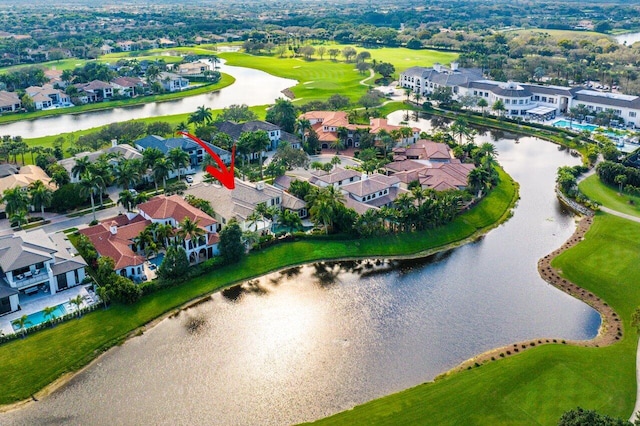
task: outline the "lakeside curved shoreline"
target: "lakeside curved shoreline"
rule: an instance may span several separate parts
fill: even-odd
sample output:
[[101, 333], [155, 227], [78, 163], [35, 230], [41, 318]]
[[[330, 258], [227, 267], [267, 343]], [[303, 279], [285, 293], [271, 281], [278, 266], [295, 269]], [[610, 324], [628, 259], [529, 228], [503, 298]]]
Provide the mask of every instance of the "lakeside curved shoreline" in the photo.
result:
[[538, 346], [554, 344], [562, 344], [586, 347], [599, 347], [608, 346], [615, 343], [623, 337], [623, 330], [619, 315], [602, 299], [590, 292], [560, 276], [561, 271], [551, 266], [551, 262], [558, 256], [581, 242], [593, 223], [593, 216], [584, 216], [580, 220], [573, 234], [562, 246], [542, 258], [538, 262], [537, 268], [540, 275], [546, 282], [569, 295], [587, 304], [598, 312], [601, 318], [601, 323], [596, 336], [588, 340], [572, 340], [544, 337], [513, 343], [489, 350], [466, 360], [444, 373], [436, 377], [435, 381], [454, 373], [483, 365], [483, 364], [518, 354]]
[[[205, 302], [210, 299], [212, 295], [251, 279], [307, 264], [331, 261], [330, 262], [371, 259], [407, 260], [423, 258], [468, 244], [478, 240], [492, 230], [506, 222], [512, 216], [512, 212], [519, 198], [519, 184], [505, 173], [509, 180], [508, 184], [513, 186], [513, 195], [498, 219], [490, 224], [478, 229], [471, 234], [461, 239], [447, 243], [443, 245], [412, 253], [393, 255], [375, 255], [320, 257], [284, 265], [230, 282], [205, 293], [197, 296], [177, 306], [170, 309], [148, 322], [134, 329], [115, 339], [113, 343], [98, 353], [83, 366], [75, 371], [66, 372], [52, 382], [35, 392], [29, 397], [22, 400], [0, 406], [0, 413], [9, 412], [23, 408], [36, 401], [32, 398], [41, 399], [63, 387], [79, 374], [94, 365], [106, 354], [114, 348], [125, 343], [135, 337], [140, 336], [164, 320], [177, 315], [181, 312]], [[356, 245], [360, 244], [356, 240]]]

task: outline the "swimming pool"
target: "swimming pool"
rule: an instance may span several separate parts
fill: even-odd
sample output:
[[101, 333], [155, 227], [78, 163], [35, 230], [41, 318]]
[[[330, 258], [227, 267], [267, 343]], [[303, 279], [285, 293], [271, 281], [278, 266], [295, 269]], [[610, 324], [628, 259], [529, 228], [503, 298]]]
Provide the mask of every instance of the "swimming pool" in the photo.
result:
[[148, 259], [148, 261], [154, 264], [158, 267], [160, 266], [164, 258], [164, 253], [158, 253], [154, 258]]
[[568, 128], [578, 130], [583, 130], [594, 131], [598, 126], [590, 124], [582, 124], [574, 122], [571, 122], [567, 120], [562, 119], [553, 123], [554, 128], [555, 127]]
[[[25, 328], [32, 327], [53, 319], [61, 317], [67, 314], [67, 310], [65, 309], [64, 304], [56, 305], [53, 313], [45, 317], [44, 311], [39, 311], [34, 313], [27, 316], [27, 320], [25, 324]], [[15, 321], [11, 323], [14, 330], [15, 331], [21, 330], [19, 326]]]

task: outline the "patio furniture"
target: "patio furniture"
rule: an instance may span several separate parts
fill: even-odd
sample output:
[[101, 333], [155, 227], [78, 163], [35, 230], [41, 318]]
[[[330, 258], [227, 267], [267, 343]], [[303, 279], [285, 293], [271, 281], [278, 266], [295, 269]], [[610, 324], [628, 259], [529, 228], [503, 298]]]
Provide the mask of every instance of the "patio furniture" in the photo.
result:
[[30, 278], [34, 275], [29, 271], [27, 272], [25, 272], [24, 275], [25, 278]]
[[24, 275], [22, 274], [20, 274], [16, 276], [17, 281], [18, 280], [22, 280], [24, 277]]

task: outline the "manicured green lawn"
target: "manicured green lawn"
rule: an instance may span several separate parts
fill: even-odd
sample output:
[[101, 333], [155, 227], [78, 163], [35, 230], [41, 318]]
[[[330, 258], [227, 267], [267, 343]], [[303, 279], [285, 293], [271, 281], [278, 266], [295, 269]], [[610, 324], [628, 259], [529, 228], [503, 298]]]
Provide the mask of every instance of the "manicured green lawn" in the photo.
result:
[[334, 62], [327, 59], [322, 61], [318, 60], [306, 61], [301, 58], [281, 58], [269, 56], [254, 56], [243, 53], [229, 52], [218, 55], [227, 60], [227, 64], [232, 65], [258, 69], [277, 76], [296, 80], [300, 83], [291, 89], [297, 98], [302, 98], [305, 102], [311, 100], [325, 100], [333, 94], [340, 94], [348, 97], [354, 102], [367, 92], [367, 87], [358, 83], [369, 75], [362, 75], [355, 68], [355, 64], [349, 64], [338, 61]]
[[640, 304], [640, 270], [637, 266], [640, 249], [640, 225], [611, 215], [599, 214], [583, 242], [558, 257], [552, 264], [563, 271], [564, 276], [606, 300], [623, 318], [626, 332], [621, 342], [605, 348], [586, 348], [561, 345], [544, 345], [514, 356], [445, 377], [362, 405], [317, 422], [322, 425], [345, 424], [389, 425], [434, 424], [442, 425], [481, 424], [491, 425], [502, 424], [508, 425], [531, 424], [555, 425], [563, 412], [579, 406], [628, 419], [634, 406], [636, 390], [635, 373], [635, 357], [638, 337], [629, 324], [632, 311]]
[[[579, 189], [589, 198], [599, 203], [604, 206], [623, 213], [640, 217], [640, 197], [627, 194], [619, 195], [618, 188], [602, 183], [597, 175], [593, 175], [579, 183]], [[631, 200], [633, 204], [628, 203]]]
[[74, 371], [85, 365], [102, 351], [120, 342], [132, 331], [168, 311], [193, 299], [234, 283], [284, 267], [311, 261], [352, 257], [384, 256], [395, 254], [411, 254], [457, 242], [469, 237], [479, 230], [478, 226], [492, 225], [506, 217], [517, 198], [517, 185], [501, 170], [502, 181], [492, 192], [471, 211], [460, 216], [453, 222], [439, 229], [421, 233], [380, 238], [353, 240], [308, 240], [275, 246], [247, 257], [235, 265], [218, 270], [179, 286], [162, 290], [144, 298], [133, 306], [114, 305], [108, 310], [101, 309], [87, 315], [82, 320], [73, 320], [55, 327], [0, 346], [0, 404], [5, 404], [26, 398], [65, 373]]
[[[367, 91], [367, 87], [358, 83], [369, 76], [361, 74], [355, 69], [355, 63], [345, 63], [340, 55], [337, 61], [331, 61], [326, 53], [322, 61], [316, 54], [309, 62], [301, 58], [281, 58], [275, 55], [254, 56], [243, 53], [230, 52], [218, 54], [230, 65], [248, 67], [262, 70], [273, 75], [297, 80], [300, 83], [291, 89], [297, 98], [302, 98], [303, 103], [310, 100], [325, 100], [330, 96], [337, 93], [348, 97], [355, 102]], [[368, 50], [374, 60], [393, 63], [397, 74], [409, 67], [418, 65], [423, 66], [430, 66], [436, 62], [448, 63], [456, 59], [459, 55], [452, 53], [427, 50], [412, 50], [404, 48], [388, 48], [368, 49], [351, 45], [358, 51]], [[323, 45], [327, 50], [334, 48], [341, 50], [348, 45], [336, 44]]]

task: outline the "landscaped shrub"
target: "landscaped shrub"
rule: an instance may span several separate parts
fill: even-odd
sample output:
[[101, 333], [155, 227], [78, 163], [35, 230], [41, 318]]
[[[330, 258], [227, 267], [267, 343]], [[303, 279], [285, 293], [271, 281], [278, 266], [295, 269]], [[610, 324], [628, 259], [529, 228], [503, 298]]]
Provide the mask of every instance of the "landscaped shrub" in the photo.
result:
[[77, 208], [87, 203], [89, 199], [88, 195], [85, 197], [81, 196], [80, 188], [78, 184], [69, 183], [62, 186], [53, 193], [51, 207], [55, 212], [63, 212]]

